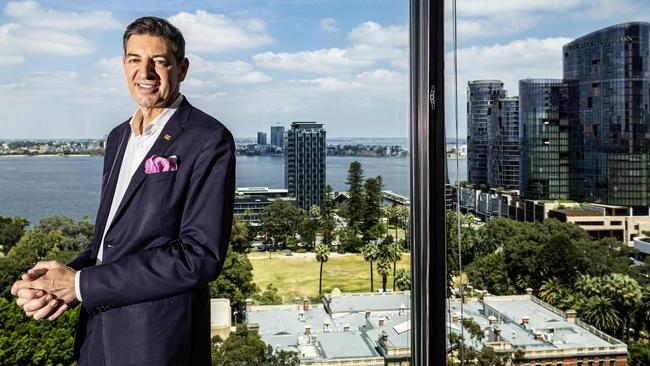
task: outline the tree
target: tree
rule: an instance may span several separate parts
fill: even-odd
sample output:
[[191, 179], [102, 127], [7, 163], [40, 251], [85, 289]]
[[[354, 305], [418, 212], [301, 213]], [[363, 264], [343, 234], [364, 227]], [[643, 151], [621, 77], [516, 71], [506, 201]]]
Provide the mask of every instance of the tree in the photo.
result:
[[227, 254], [225, 259], [224, 266], [221, 273], [217, 279], [209, 284], [211, 298], [229, 298], [233, 311], [242, 311], [245, 305], [246, 298], [252, 298], [256, 292], [257, 288], [253, 281], [252, 265], [246, 255], [230, 250]]
[[600, 291], [602, 295], [610, 299], [615, 307], [621, 314], [623, 327], [618, 335], [624, 339], [628, 339], [628, 330], [630, 325], [631, 313], [636, 309], [642, 298], [641, 288], [637, 281], [626, 275], [615, 273], [602, 277], [602, 286]]
[[257, 304], [262, 305], [275, 305], [282, 304], [283, 300], [278, 293], [278, 289], [271, 283], [269, 283], [266, 288], [266, 290], [260, 293], [254, 295], [253, 298]]
[[244, 325], [238, 325], [236, 331], [230, 334], [226, 340], [222, 340], [217, 336], [212, 338], [212, 366], [219, 366], [248, 365], [267, 365], [271, 366], [292, 365], [299, 365], [299, 360], [296, 352], [281, 351], [274, 353], [273, 348], [265, 343], [255, 331], [251, 331]]
[[543, 283], [539, 290], [539, 297], [546, 302], [552, 305], [557, 306], [560, 302], [566, 295], [566, 291], [561, 282], [557, 278], [553, 277], [543, 282]]
[[339, 240], [340, 242], [339, 251], [345, 252], [349, 252], [358, 253], [362, 249], [363, 241], [358, 237], [355, 228], [346, 227], [341, 229], [339, 233]]
[[373, 261], [377, 260], [379, 249], [376, 243], [368, 243], [363, 247], [362, 252], [365, 261], [369, 262], [370, 266], [370, 288], [371, 286], [370, 292], [374, 292], [373, 275]]
[[319, 219], [322, 236], [321, 244], [327, 245], [331, 245], [334, 239], [334, 234], [336, 227], [336, 222], [334, 218], [334, 203], [332, 189], [330, 185], [326, 185], [324, 193], [324, 197], [322, 202], [321, 202]]
[[388, 235], [384, 241], [384, 245], [388, 245], [388, 254], [393, 265], [393, 290], [395, 290], [396, 272], [396, 266], [397, 262], [401, 261], [403, 251], [402, 246], [399, 242], [395, 242], [392, 236]]
[[403, 291], [409, 290], [411, 289], [411, 285], [410, 272], [403, 268], [401, 268], [396, 272], [395, 277], [395, 286], [396, 286], [398, 290]]
[[474, 288], [486, 290], [495, 295], [510, 295], [515, 293], [514, 289], [506, 269], [504, 260], [504, 256], [502, 252], [496, 252], [478, 258], [465, 267], [465, 272]]
[[341, 213], [348, 221], [348, 227], [354, 228], [355, 231], [358, 231], [360, 226], [364, 219], [365, 211], [364, 207], [365, 201], [363, 187], [363, 170], [360, 162], [354, 160], [349, 167], [346, 183], [348, 187], [348, 199], [344, 202]]
[[613, 302], [608, 298], [598, 295], [597, 295], [588, 299], [582, 311], [581, 316], [586, 322], [608, 333], [614, 332], [621, 326], [621, 320], [618, 312], [614, 306]]
[[53, 322], [47, 321], [36, 321], [26, 316], [21, 308], [16, 305], [13, 301], [0, 297], [0, 365], [73, 365], [75, 361], [73, 349], [75, 331], [80, 307], [66, 312], [60, 318]]
[[298, 228], [298, 232], [303, 242], [308, 249], [313, 249], [315, 246], [317, 230], [318, 230], [318, 219], [320, 215], [320, 210], [318, 206], [312, 205], [307, 213], [304, 210], [302, 215], [301, 213], [301, 219]]
[[240, 219], [236, 214], [233, 218], [232, 228], [232, 232], [230, 240], [230, 244], [233, 250], [242, 253], [246, 251], [246, 247], [248, 242], [248, 227], [245, 222]]
[[381, 256], [377, 261], [377, 271], [380, 275], [382, 279], [382, 289], [385, 293], [386, 290], [387, 282], [387, 277], [389, 273], [391, 268], [391, 264], [388, 258], [384, 256]]
[[65, 250], [78, 251], [83, 249], [92, 241], [94, 234], [94, 225], [90, 223], [90, 218], [87, 216], [76, 224], [71, 218], [56, 215], [49, 217], [43, 218], [35, 228], [40, 230], [45, 233], [49, 233], [53, 231], [58, 231], [64, 236], [64, 240], [60, 249]]
[[15, 245], [24, 234], [25, 232], [25, 228], [29, 223], [25, 218], [19, 217], [8, 217], [0, 216], [0, 252], [6, 253], [10, 250], [13, 245]]
[[633, 341], [628, 343], [629, 359], [629, 366], [645, 366], [650, 365], [650, 344], [647, 340], [645, 341]]
[[286, 201], [277, 200], [264, 208], [260, 215], [261, 220], [260, 227], [260, 231], [265, 235], [272, 240], [276, 246], [282, 243], [287, 244], [289, 238], [293, 238], [297, 234], [299, 226], [306, 215], [304, 211], [295, 207]]
[[365, 181], [364, 188], [364, 213], [361, 225], [361, 229], [364, 240], [379, 239], [376, 236], [376, 232], [370, 233], [377, 224], [380, 224], [380, 220], [382, 215], [381, 204], [383, 197], [383, 180], [381, 176], [378, 176], [374, 178], [369, 178]]
[[383, 216], [387, 218], [389, 224], [394, 226], [395, 233], [394, 237], [396, 240], [398, 236], [399, 218], [400, 213], [399, 208], [394, 202], [393, 205], [389, 205], [383, 206], [382, 210], [383, 212]]
[[328, 261], [330, 254], [330, 247], [324, 244], [319, 244], [315, 249], [315, 253], [316, 259], [320, 264], [319, 287], [319, 295], [322, 294], [322, 281], [323, 267], [324, 263]]
[[566, 286], [572, 286], [575, 281], [576, 273], [584, 273], [583, 268], [584, 264], [581, 260], [575, 243], [565, 234], [557, 234], [541, 246], [538, 257], [539, 261], [536, 267], [539, 271], [542, 278], [555, 278], [561, 283]]

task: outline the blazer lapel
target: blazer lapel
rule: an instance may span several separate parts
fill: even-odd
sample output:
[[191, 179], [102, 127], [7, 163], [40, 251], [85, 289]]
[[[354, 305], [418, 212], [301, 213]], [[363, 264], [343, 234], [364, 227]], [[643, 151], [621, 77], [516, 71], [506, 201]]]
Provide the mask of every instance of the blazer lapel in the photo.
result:
[[[110, 209], [115, 192], [118, 178], [127, 145], [130, 132], [130, 127], [127, 121], [124, 125], [123, 129], [119, 135], [119, 140], [117, 150], [112, 160], [106, 184], [103, 188], [100, 200], [100, 205], [97, 216], [94, 242], [99, 244], [105, 228]], [[99, 249], [99, 245], [97, 245], [93, 250], [93, 258], [95, 258]]]
[[153, 155], [162, 156], [173, 142], [178, 138], [183, 131], [183, 126], [192, 107], [185, 98], [177, 110], [166, 124], [153, 146], [139, 165], [132, 177], [125, 193], [119, 205], [111, 224], [107, 230], [107, 234], [118, 220], [122, 212], [134, 194], [142, 183], [146, 176], [145, 169], [145, 162]]

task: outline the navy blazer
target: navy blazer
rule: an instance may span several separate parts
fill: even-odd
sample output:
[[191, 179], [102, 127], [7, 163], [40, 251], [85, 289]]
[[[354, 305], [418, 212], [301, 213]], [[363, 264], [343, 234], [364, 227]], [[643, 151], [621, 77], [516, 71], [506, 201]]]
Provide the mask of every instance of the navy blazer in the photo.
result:
[[177, 156], [178, 171], [146, 174], [143, 160], [133, 176], [105, 237], [102, 265], [95, 265], [98, 251], [115, 190], [122, 161], [131, 130], [128, 120], [111, 131], [106, 142], [100, 204], [97, 216], [93, 241], [68, 266], [80, 271], [80, 289], [83, 301], [75, 342], [75, 349], [80, 365], [122, 366], [127, 365], [210, 365], [210, 316], [208, 283], [218, 277], [223, 265], [231, 232], [235, 187], [235, 148], [232, 135], [220, 122], [190, 105], [185, 98], [165, 126], [144, 160], [152, 156]]

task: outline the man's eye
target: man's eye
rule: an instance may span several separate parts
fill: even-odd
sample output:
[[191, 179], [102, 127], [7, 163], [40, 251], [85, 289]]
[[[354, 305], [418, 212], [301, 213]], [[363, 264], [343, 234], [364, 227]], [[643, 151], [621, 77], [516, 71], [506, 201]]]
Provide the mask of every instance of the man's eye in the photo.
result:
[[138, 62], [140, 60], [136, 59], [130, 59], [126, 61], [129, 62], [127, 63], [133, 64]]
[[164, 66], [168, 63], [164, 60], [155, 60], [155, 64], [157, 65]]

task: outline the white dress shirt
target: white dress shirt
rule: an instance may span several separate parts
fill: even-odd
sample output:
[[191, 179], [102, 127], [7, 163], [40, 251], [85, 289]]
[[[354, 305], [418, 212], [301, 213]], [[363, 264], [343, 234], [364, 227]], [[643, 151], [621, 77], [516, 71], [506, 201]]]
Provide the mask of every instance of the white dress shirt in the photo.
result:
[[[164, 127], [183, 100], [183, 96], [179, 95], [169, 108], [166, 109], [147, 126], [144, 129], [142, 134], [139, 133], [143, 120], [141, 109], [137, 110], [132, 117], [130, 123], [131, 127], [131, 131], [123, 158], [115, 191], [106, 223], [100, 244], [97, 259], [97, 264], [101, 264], [103, 257], [104, 241], [107, 231], [111, 224], [118, 208], [128, 187], [132, 177], [136, 170], [145, 158], [149, 158], [147, 155], [154, 143], [158, 138]], [[75, 277], [75, 292], [79, 301], [82, 301], [80, 290], [79, 282], [81, 270], [76, 272]]]

